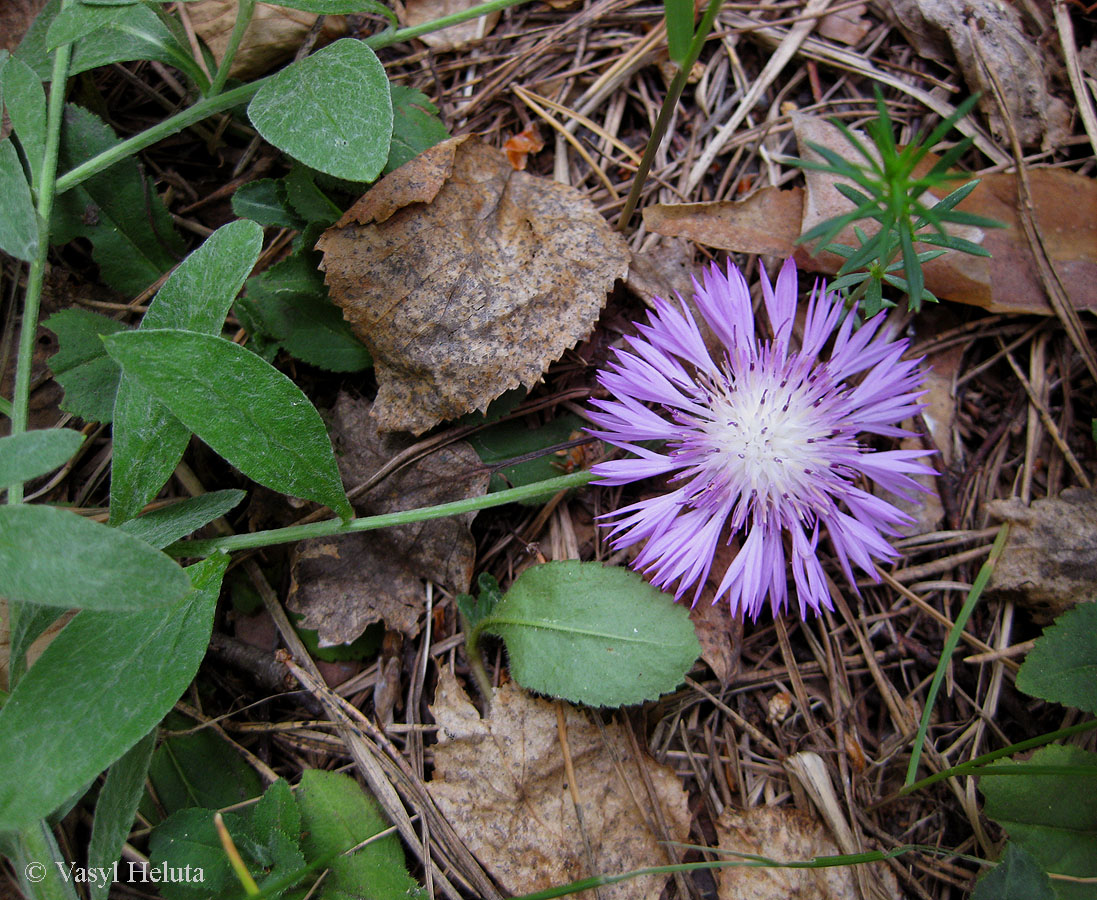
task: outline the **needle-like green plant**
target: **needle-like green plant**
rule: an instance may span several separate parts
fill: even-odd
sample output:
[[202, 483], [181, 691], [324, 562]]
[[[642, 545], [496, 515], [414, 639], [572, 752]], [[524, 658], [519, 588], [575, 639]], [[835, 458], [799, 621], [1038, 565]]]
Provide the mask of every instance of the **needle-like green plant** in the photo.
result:
[[[903, 148], [895, 140], [891, 118], [882, 95], [877, 89], [875, 101], [878, 116], [864, 127], [873, 144], [871, 148], [840, 120], [833, 121], [857, 154], [853, 160], [815, 142], [807, 144], [822, 160], [792, 159], [798, 167], [824, 172], [840, 179], [834, 187], [855, 206], [849, 212], [829, 218], [801, 236], [800, 243], [816, 243], [815, 252], [830, 251], [845, 259], [831, 287], [842, 291], [850, 302], [862, 300], [862, 312], [869, 317], [892, 303], [882, 295], [885, 283], [906, 293], [912, 310], [919, 310], [923, 301], [937, 302], [937, 298], [925, 287], [923, 264], [951, 250], [984, 257], [990, 254], [977, 243], [946, 231], [945, 224], [982, 228], [1003, 227], [999, 222], [956, 208], [978, 185], [978, 179], [969, 181], [936, 202], [931, 190], [964, 176], [951, 169], [971, 145], [971, 138], [964, 138], [942, 153], [924, 173], [917, 171], [930, 152], [971, 109], [977, 97], [964, 101], [926, 136], [922, 130]], [[836, 237], [851, 224], [859, 246], [835, 243]], [[859, 224], [869, 219], [879, 225], [871, 236]], [[931, 249], [917, 250], [915, 244], [928, 245]]]

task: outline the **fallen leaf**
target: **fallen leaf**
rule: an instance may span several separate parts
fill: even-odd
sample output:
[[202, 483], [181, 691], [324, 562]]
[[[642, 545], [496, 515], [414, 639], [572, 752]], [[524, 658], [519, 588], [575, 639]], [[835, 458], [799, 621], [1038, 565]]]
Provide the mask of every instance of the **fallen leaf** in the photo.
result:
[[[740, 810], [728, 806], [715, 824], [722, 858], [735, 859], [735, 853], [759, 855], [780, 861], [810, 860], [814, 857], [837, 855], [840, 851], [822, 824], [804, 812], [789, 807], [760, 807]], [[718, 896], [721, 900], [850, 900], [860, 895], [850, 866], [833, 866], [822, 868], [778, 868], [728, 867], [717, 870]], [[894, 878], [887, 870], [880, 868], [875, 883], [885, 891], [878, 896], [897, 898], [901, 896]]]
[[999, 82], [1020, 141], [1026, 146], [1056, 147], [1069, 135], [1069, 110], [1050, 90], [1049, 80], [1056, 68], [1045, 64], [1034, 40], [1024, 31], [1020, 9], [1012, 5], [991, 0], [966, 0], [960, 15], [953, 0], [892, 0], [887, 6], [898, 21], [900, 27], [920, 55], [938, 59], [947, 63], [954, 57], [971, 92], [981, 94], [980, 107], [996, 134], [1003, 137], [1007, 135], [994, 96], [994, 92], [984, 73], [983, 63]]
[[721, 541], [716, 548], [712, 569], [700, 596], [690, 611], [690, 615], [701, 649], [701, 657], [712, 670], [722, 685], [726, 687], [739, 668], [743, 625], [742, 620], [732, 615], [730, 605], [725, 601], [712, 602], [723, 576], [738, 551], [738, 541], [731, 545]]
[[[461, 838], [509, 894], [521, 894], [556, 886], [593, 874], [615, 874], [670, 861], [648, 824], [652, 816], [635, 760], [622, 751], [628, 745], [619, 725], [606, 725], [604, 738], [588, 712], [561, 702], [533, 698], [511, 682], [496, 690], [489, 718], [483, 719], [449, 670], [443, 666], [431, 711], [439, 727], [439, 741], [434, 750], [434, 776], [428, 787], [436, 803]], [[673, 770], [646, 757], [638, 763], [644, 766], [660, 803], [672, 840], [685, 841], [690, 830], [687, 795]], [[657, 900], [668, 877], [654, 874], [598, 889], [601, 900]], [[567, 742], [573, 764], [582, 822], [578, 820], [568, 785], [557, 725], [557, 703], [563, 707]]]
[[512, 166], [515, 170], [522, 171], [526, 169], [529, 154], [538, 152], [544, 148], [544, 142], [540, 135], [536, 122], [531, 121], [518, 133], [504, 141], [503, 150]]
[[591, 331], [615, 279], [624, 277], [628, 263], [628, 246], [588, 201], [572, 188], [512, 168], [502, 152], [468, 135], [442, 142], [389, 175], [368, 192], [318, 242], [331, 295], [374, 358], [379, 389], [373, 413], [380, 430], [421, 432], [446, 419], [481, 409], [510, 388], [534, 385], [549, 364]]
[[[479, 39], [492, 31], [501, 17], [498, 10], [485, 16], [481, 16], [438, 31], [421, 35], [416, 38], [436, 50], [448, 50], [457, 48], [471, 41]], [[405, 7], [406, 13], [406, 25], [410, 27], [427, 23], [439, 18], [464, 11], [478, 4], [482, 0], [408, 0]]]
[[1013, 524], [1005, 548], [995, 567], [987, 590], [1000, 597], [1008, 598], [1029, 609], [1037, 622], [1049, 622], [1080, 602], [1097, 600], [1097, 493], [1079, 488], [1067, 488], [1058, 497], [1038, 500], [1027, 507], [1018, 499], [992, 501], [987, 507], [993, 516]]
[[872, 27], [872, 22], [866, 17], [867, 5], [863, 3], [829, 12], [820, 19], [817, 28], [819, 34], [823, 37], [853, 46], [859, 43], [868, 33]]
[[[261, 75], [294, 56], [316, 20], [317, 14], [275, 5], [259, 1], [229, 70], [232, 77], [246, 80]], [[206, 42], [218, 63], [222, 59], [238, 14], [239, 0], [199, 0], [186, 4], [186, 12], [195, 32]], [[323, 45], [348, 33], [345, 16], [328, 14], [324, 19], [319, 43]]]
[[[476, 548], [468, 527], [475, 513], [299, 544], [294, 555], [289, 606], [304, 616], [301, 627], [318, 631], [321, 647], [354, 641], [372, 622], [384, 621], [387, 627], [413, 637], [418, 633], [423, 612], [423, 579], [432, 580], [457, 592], [468, 591]], [[434, 505], [486, 493], [489, 477], [472, 448], [463, 442], [447, 446], [394, 473], [353, 502], [357, 516], [366, 516]], [[405, 436], [379, 436], [370, 414], [370, 404], [341, 393], [332, 412], [331, 430], [341, 474], [348, 489], [361, 483], [412, 442]]]
[[[806, 189], [763, 188], [745, 200], [650, 207], [644, 210], [644, 225], [657, 234], [689, 238], [705, 245], [735, 252], [795, 258], [800, 268], [832, 275], [838, 270], [842, 258], [826, 252], [812, 256], [808, 248], [795, 241], [817, 223], [853, 208], [835, 188], [836, 178], [824, 172], [806, 172]], [[985, 176], [958, 209], [1001, 221], [1007, 227], [985, 231], [966, 229], [963, 236], [974, 239], [992, 254], [989, 259], [951, 252], [925, 265], [926, 287], [940, 298], [983, 307], [990, 312], [1053, 315], [1016, 211], [1017, 179], [1013, 173], [994, 173]], [[1035, 222], [1068, 296], [1077, 309], [1097, 312], [1097, 180], [1059, 169], [1028, 169]], [[793, 121], [803, 156], [811, 156], [803, 141], [809, 140], [826, 146], [856, 162], [855, 152], [830, 122], [798, 114]], [[852, 227], [839, 234], [836, 242], [856, 245]], [[928, 154], [922, 165], [930, 168], [938, 157]]]

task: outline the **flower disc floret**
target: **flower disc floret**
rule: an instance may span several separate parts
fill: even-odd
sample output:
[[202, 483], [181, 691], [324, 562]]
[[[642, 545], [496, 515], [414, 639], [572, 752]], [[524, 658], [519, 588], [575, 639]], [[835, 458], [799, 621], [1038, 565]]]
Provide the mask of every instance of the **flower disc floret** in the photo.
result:
[[718, 544], [741, 536], [741, 547], [719, 582], [714, 601], [727, 596], [733, 611], [756, 619], [768, 597], [775, 615], [787, 605], [789, 563], [801, 615], [832, 605], [817, 549], [821, 531], [826, 534], [847, 580], [854, 582], [853, 565], [876, 579], [874, 560], [893, 560], [897, 555], [886, 538], [911, 521], [904, 512], [859, 486], [868, 481], [909, 500], [921, 488], [911, 475], [934, 471], [918, 459], [928, 454], [921, 450], [873, 450], [858, 439], [865, 434], [895, 437], [911, 435], [898, 424], [918, 412], [923, 379], [918, 360], [902, 359], [909, 343], [888, 338], [882, 313], [854, 331], [854, 314], [842, 318], [839, 297], [815, 289], [809, 298], [798, 348], [792, 342], [796, 308], [796, 269], [789, 260], [772, 287], [763, 274], [762, 290], [771, 339], [758, 340], [749, 290], [740, 272], [730, 264], [726, 274], [712, 265], [694, 285], [696, 307], [721, 347], [711, 352], [688, 305], [656, 299], [648, 321], [598, 379], [613, 399], [592, 401], [596, 435], [633, 455], [594, 466], [602, 484], [619, 485], [663, 475], [672, 489], [606, 515], [616, 549], [644, 542], [633, 563], [660, 588], [674, 587], [677, 598], [695, 585], [694, 603], [708, 579]]

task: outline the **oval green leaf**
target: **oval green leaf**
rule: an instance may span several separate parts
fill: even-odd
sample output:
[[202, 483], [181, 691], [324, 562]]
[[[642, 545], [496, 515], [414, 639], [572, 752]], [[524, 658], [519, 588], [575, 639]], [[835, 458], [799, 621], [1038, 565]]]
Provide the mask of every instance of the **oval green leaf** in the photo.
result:
[[0, 141], [0, 195], [6, 199], [0, 213], [0, 250], [28, 263], [33, 259], [38, 246], [38, 234], [37, 219], [29, 187], [16, 150], [8, 137]]
[[1017, 674], [1017, 688], [1028, 694], [1046, 700], [1076, 707], [1090, 713], [1097, 714], [1097, 602], [1083, 602], [1059, 617], [1036, 641]]
[[343, 39], [314, 54], [289, 66], [261, 88], [248, 106], [248, 116], [263, 138], [289, 155], [315, 169], [351, 181], [370, 182], [380, 174], [388, 157], [393, 125], [392, 105], [387, 77], [374, 52], [361, 41]]
[[81, 789], [158, 724], [190, 683], [207, 649], [215, 607], [228, 557], [220, 554], [188, 569], [195, 588], [172, 608], [123, 613], [82, 611], [58, 636], [15, 688], [0, 714], [0, 832], [18, 830], [48, 815]]
[[506, 643], [513, 678], [526, 689], [594, 706], [615, 707], [654, 699], [677, 688], [701, 651], [686, 609], [627, 569], [575, 561], [560, 561], [532, 567], [523, 572], [480, 626], [483, 631], [499, 635]]
[[190, 430], [246, 476], [277, 491], [328, 505], [347, 520], [354, 515], [342, 486], [330, 440], [318, 412], [291, 379], [251, 352], [220, 337], [173, 329], [130, 331], [103, 338], [108, 353], [122, 365], [125, 376], [161, 403]]
[[139, 539], [63, 509], [22, 504], [0, 507], [0, 596], [44, 606], [98, 610], [143, 610], [176, 602], [190, 590], [190, 580], [176, 562]]
[[84, 437], [80, 432], [70, 429], [55, 428], [21, 433], [0, 438], [0, 490], [9, 485], [24, 482], [54, 470], [69, 460], [84, 441]]

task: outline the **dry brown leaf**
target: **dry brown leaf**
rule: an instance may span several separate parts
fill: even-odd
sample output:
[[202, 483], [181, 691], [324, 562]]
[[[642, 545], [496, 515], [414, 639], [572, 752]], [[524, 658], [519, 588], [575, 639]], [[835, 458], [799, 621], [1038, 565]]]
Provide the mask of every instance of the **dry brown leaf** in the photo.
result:
[[[261, 75], [294, 56], [317, 18], [317, 14], [259, 2], [231, 65], [230, 76], [246, 80]], [[239, 0], [199, 0], [186, 4], [185, 11], [195, 32], [206, 42], [218, 63], [223, 56], [237, 17]], [[323, 21], [320, 43], [325, 44], [348, 33], [345, 16], [329, 15]]]
[[[459, 47], [473, 40], [479, 39], [493, 30], [500, 18], [500, 12], [496, 11], [438, 31], [420, 35], [417, 39], [437, 50], [447, 50]], [[405, 6], [406, 13], [405, 18], [407, 26], [412, 27], [430, 22], [439, 18], [464, 11], [480, 3], [482, 0], [408, 0]]]
[[543, 149], [544, 142], [541, 136], [536, 122], [531, 121], [518, 133], [507, 139], [503, 146], [503, 150], [514, 170], [522, 171], [526, 169], [528, 162], [528, 156], [532, 153], [536, 153]]
[[[569, 789], [558, 732], [556, 702], [533, 698], [511, 683], [496, 690], [489, 717], [483, 720], [449, 670], [443, 667], [431, 711], [439, 726], [439, 742], [434, 749], [434, 776], [427, 788], [460, 837], [509, 894], [533, 892], [593, 874], [616, 874], [670, 860], [647, 824], [652, 817], [636, 764], [622, 749], [628, 745], [618, 725], [606, 726], [604, 739], [588, 712], [562, 703], [582, 818], [580, 826]], [[652, 782], [673, 840], [684, 841], [689, 833], [688, 797], [672, 769], [645, 757], [642, 761]], [[599, 889], [601, 900], [657, 900], [668, 876], [645, 876]], [[583, 834], [593, 859], [594, 873], [590, 871]]]
[[867, 9], [867, 4], [859, 4], [849, 7], [841, 8], [822, 17], [819, 21], [817, 29], [820, 36], [852, 46], [857, 45], [868, 33], [872, 27], [872, 22], [866, 17]]
[[[805, 190], [764, 188], [744, 201], [657, 206], [644, 210], [644, 225], [656, 233], [693, 239], [700, 243], [730, 251], [795, 258], [800, 268], [834, 275], [842, 258], [825, 252], [812, 257], [806, 247], [795, 245], [799, 235], [827, 218], [847, 212], [852, 206], [834, 187], [836, 179], [827, 173], [808, 171]], [[926, 287], [940, 298], [976, 305], [996, 313], [1053, 315], [1016, 211], [1017, 177], [1011, 173], [995, 173], [985, 176], [958, 209], [1004, 222], [1004, 229], [965, 230], [963, 236], [974, 239], [992, 254], [990, 260], [952, 252], [930, 262], [925, 267]], [[1097, 312], [1097, 181], [1060, 169], [1029, 169], [1035, 222], [1074, 308]], [[802, 142], [811, 139], [856, 162], [855, 152], [832, 124], [821, 119], [796, 115], [793, 123], [805, 158], [811, 155]], [[857, 244], [851, 226], [837, 237], [838, 243]], [[937, 158], [930, 153], [922, 164], [931, 167]]]
[[624, 277], [628, 263], [628, 245], [575, 189], [512, 168], [503, 153], [472, 136], [461, 136], [435, 146], [377, 183], [318, 243], [332, 297], [374, 357], [379, 390], [373, 414], [381, 431], [406, 430], [418, 434], [443, 420], [485, 407], [509, 388], [534, 385], [551, 362], [591, 331], [615, 279]]
[[[806, 813], [787, 807], [762, 807], [740, 810], [727, 807], [716, 823], [720, 851], [766, 856], [779, 861], [809, 860], [814, 857], [836, 855], [841, 852], [822, 825]], [[719, 900], [852, 900], [859, 896], [851, 867], [803, 868], [775, 868], [727, 867], [717, 870]], [[897, 898], [901, 896], [890, 872], [880, 868], [878, 881], [886, 885], [884, 896]]]
[[993, 515], [1012, 524], [1008, 540], [990, 580], [988, 591], [1010, 599], [1030, 609], [1037, 622], [1049, 622], [1078, 603], [1097, 599], [1097, 493], [1080, 488], [1067, 488], [1058, 497], [1038, 500], [1027, 507], [1018, 499], [992, 501], [988, 506]]
[[702, 650], [701, 656], [725, 688], [739, 668], [741, 642], [743, 630], [742, 620], [733, 616], [726, 600], [713, 601], [724, 574], [738, 552], [738, 541], [729, 545], [722, 541], [716, 547], [713, 565], [700, 596], [690, 611], [690, 617]]
[[921, 55], [945, 60], [955, 56], [971, 93], [981, 93], [980, 106], [997, 135], [1006, 136], [1001, 116], [994, 99], [994, 93], [983, 72], [980, 57], [1002, 86], [1019, 139], [1026, 146], [1056, 147], [1069, 135], [1069, 112], [1065, 104], [1051, 93], [1049, 82], [1055, 71], [1041, 56], [1034, 39], [1025, 34], [1019, 9], [1015, 5], [994, 0], [966, 0], [961, 11], [953, 0], [892, 0], [886, 6], [895, 16], [901, 28]]
[[[289, 601], [291, 608], [304, 615], [303, 627], [318, 630], [322, 645], [342, 644], [354, 640], [373, 622], [384, 621], [388, 628], [412, 636], [418, 633], [423, 609], [423, 579], [429, 579], [460, 592], [469, 589], [476, 546], [468, 529], [475, 512], [464, 515], [301, 544], [295, 552]], [[486, 493], [489, 477], [469, 444], [457, 443], [438, 450], [392, 475], [353, 502], [357, 515], [373, 515], [439, 504]], [[404, 436], [379, 437], [370, 414], [370, 404], [341, 393], [332, 414], [331, 430], [344, 483], [351, 487], [362, 482], [412, 442]]]

